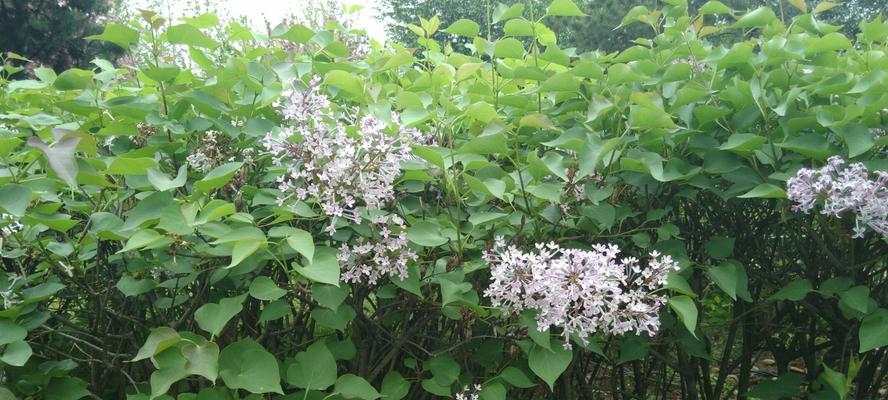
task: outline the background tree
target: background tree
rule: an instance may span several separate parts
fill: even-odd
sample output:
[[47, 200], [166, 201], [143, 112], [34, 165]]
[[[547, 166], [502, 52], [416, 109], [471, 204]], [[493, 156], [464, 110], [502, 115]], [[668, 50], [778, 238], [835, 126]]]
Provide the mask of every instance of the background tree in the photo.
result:
[[121, 54], [122, 50], [108, 43], [84, 40], [84, 37], [102, 32], [101, 20], [112, 9], [112, 3], [108, 0], [0, 0], [0, 51], [11, 51], [58, 70], [73, 66], [84, 66], [97, 56], [108, 58]]

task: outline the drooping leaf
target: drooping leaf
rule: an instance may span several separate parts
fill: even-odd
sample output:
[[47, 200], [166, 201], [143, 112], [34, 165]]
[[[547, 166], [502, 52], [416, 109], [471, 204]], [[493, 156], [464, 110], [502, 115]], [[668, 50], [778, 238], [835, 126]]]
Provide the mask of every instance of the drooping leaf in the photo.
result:
[[75, 158], [75, 154], [80, 138], [76, 136], [68, 136], [58, 141], [54, 146], [50, 147], [43, 142], [39, 137], [30, 137], [27, 144], [32, 147], [40, 149], [43, 153], [48, 161], [49, 165], [56, 174], [71, 187], [77, 187], [77, 175], [79, 167]]
[[549, 349], [537, 345], [532, 347], [528, 356], [528, 363], [531, 370], [546, 383], [553, 391], [555, 382], [558, 378], [567, 368], [573, 357], [572, 350], [564, 348], [563, 344], [553, 339]]

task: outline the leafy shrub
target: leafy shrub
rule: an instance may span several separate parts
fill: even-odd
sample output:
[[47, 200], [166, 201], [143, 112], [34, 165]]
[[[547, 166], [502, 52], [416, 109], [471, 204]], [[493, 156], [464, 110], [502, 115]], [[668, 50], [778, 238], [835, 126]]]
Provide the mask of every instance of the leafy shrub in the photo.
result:
[[[888, 26], [879, 19], [859, 25], [862, 33], [853, 41], [816, 17], [830, 5], [791, 1], [804, 13], [785, 22], [767, 7], [740, 14], [713, 0], [688, 16], [686, 1], [668, 0], [662, 10], [633, 9], [623, 22], [650, 26], [652, 36], [617, 54], [559, 49], [545, 21], [581, 14], [570, 0], [555, 0], [539, 20], [500, 14], [505, 37], [488, 42], [477, 23], [460, 19], [442, 31], [467, 38], [469, 54], [453, 52], [430, 38], [440, 27], [435, 17], [412, 27], [421, 49], [377, 45], [358, 55], [345, 28], [316, 32], [300, 25], [276, 27], [268, 37], [205, 14], [170, 26], [149, 11], [131, 25], [112, 24], [94, 38], [139, 51], [147, 60], [120, 68], [97, 58], [94, 69], [35, 70], [35, 80], [2, 81], [0, 144], [3, 272], [0, 276], [0, 393], [5, 398], [243, 398], [350, 399], [455, 397], [488, 399], [620, 397], [752, 398], [873, 398], [884, 385], [888, 320], [885, 304], [886, 240], [880, 224], [861, 232], [855, 220], [884, 221]], [[844, 208], [822, 202], [830, 194], [785, 185], [814, 178], [831, 155], [855, 164], [845, 182], [865, 182], [869, 191]], [[729, 46], [711, 44], [707, 38], [726, 33], [742, 38]], [[811, 206], [852, 212], [808, 213]], [[220, 39], [203, 32], [211, 28], [226, 32]]]

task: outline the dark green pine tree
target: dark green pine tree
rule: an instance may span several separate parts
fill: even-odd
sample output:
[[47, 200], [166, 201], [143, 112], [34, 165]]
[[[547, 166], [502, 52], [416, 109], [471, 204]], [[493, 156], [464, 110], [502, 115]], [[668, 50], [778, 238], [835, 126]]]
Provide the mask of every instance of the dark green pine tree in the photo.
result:
[[71, 67], [85, 67], [95, 56], [112, 59], [123, 51], [107, 42], [85, 40], [84, 37], [103, 32], [101, 18], [111, 10], [110, 0], [0, 0], [0, 52], [10, 51], [59, 71]]

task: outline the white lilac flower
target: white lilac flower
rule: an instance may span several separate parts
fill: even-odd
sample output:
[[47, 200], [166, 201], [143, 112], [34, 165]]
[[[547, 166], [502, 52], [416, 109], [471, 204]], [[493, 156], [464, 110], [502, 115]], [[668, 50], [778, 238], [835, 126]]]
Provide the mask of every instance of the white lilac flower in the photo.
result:
[[868, 227], [882, 236], [888, 236], [888, 173], [884, 171], [875, 171], [876, 178], [872, 179], [868, 170], [862, 163], [855, 163], [845, 166], [845, 162], [839, 155], [829, 158], [826, 165], [819, 169], [801, 168], [795, 176], [787, 180], [787, 198], [794, 202], [793, 210], [808, 213], [816, 207], [818, 202], [822, 203], [820, 212], [825, 215], [830, 215], [838, 217], [847, 212], [855, 215], [854, 238], [862, 237]]
[[16, 283], [20, 280], [24, 280], [24, 278], [17, 275], [13, 275], [10, 280], [6, 289], [0, 291], [0, 298], [2, 298], [3, 302], [4, 309], [9, 309], [14, 306], [21, 303], [21, 301], [17, 293], [14, 292], [15, 287]]
[[371, 231], [379, 235], [369, 239], [359, 237], [353, 245], [343, 244], [340, 249], [337, 257], [343, 271], [341, 278], [344, 282], [354, 283], [363, 282], [372, 285], [377, 283], [380, 279], [390, 276], [397, 276], [401, 279], [405, 279], [408, 275], [408, 263], [417, 259], [416, 253], [408, 247], [404, 222], [399, 216], [395, 215], [371, 218]]
[[22, 230], [23, 226], [20, 222], [16, 220], [14, 216], [10, 215], [11, 214], [0, 213], [0, 224], [4, 224], [0, 229], [0, 233], [3, 237], [10, 236]]
[[471, 387], [465, 386], [461, 392], [456, 394], [455, 400], [479, 400], [480, 396], [481, 386], [476, 384]]
[[547, 331], [553, 327], [560, 327], [567, 347], [570, 335], [574, 334], [584, 341], [591, 335], [597, 333], [619, 335], [631, 332], [654, 334], [659, 330], [658, 312], [665, 302], [665, 296], [654, 293], [665, 284], [669, 272], [678, 268], [677, 263], [669, 256], [653, 252], [646, 267], [633, 257], [618, 259], [619, 247], [615, 245], [594, 245], [592, 250], [564, 249], [554, 243], [538, 243], [536, 252], [524, 252], [513, 246], [507, 246], [501, 238], [497, 238], [494, 248], [483, 255], [491, 269], [492, 281], [485, 294], [494, 304], [509, 313], [518, 313], [529, 309], [537, 311], [537, 325], [540, 330]]
[[[266, 154], [270, 154], [274, 165], [286, 167], [286, 173], [278, 178], [277, 186], [288, 197], [294, 197], [300, 200], [315, 199], [326, 216], [330, 217], [328, 232], [335, 232], [335, 224], [340, 217], [360, 224], [360, 216], [355, 208], [362, 206], [372, 210], [383, 209], [387, 202], [394, 199], [394, 181], [400, 174], [400, 162], [413, 158], [410, 145], [423, 139], [421, 133], [415, 129], [401, 129], [389, 134], [385, 123], [371, 116], [363, 117], [358, 124], [358, 134], [353, 137], [348, 134], [346, 128], [330, 108], [330, 101], [319, 90], [320, 78], [313, 78], [304, 90], [296, 90], [285, 93], [285, 102], [278, 104], [287, 125], [279, 132], [268, 134], [262, 141]], [[278, 204], [283, 204], [286, 199], [281, 198]]]

